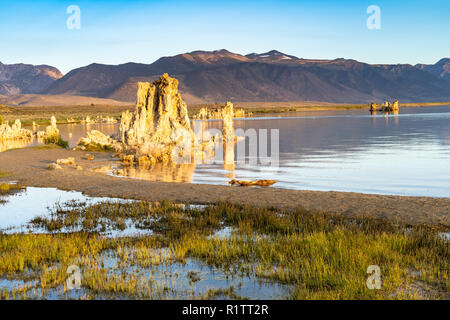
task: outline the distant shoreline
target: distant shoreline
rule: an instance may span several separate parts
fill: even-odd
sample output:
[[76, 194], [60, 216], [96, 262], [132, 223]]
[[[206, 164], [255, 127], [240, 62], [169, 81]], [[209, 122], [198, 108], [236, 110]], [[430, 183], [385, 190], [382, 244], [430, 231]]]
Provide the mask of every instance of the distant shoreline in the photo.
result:
[[[242, 108], [248, 112], [257, 113], [280, 113], [309, 111], [339, 111], [369, 109], [369, 104], [337, 104], [322, 102], [317, 103], [313, 102], [312, 103], [306, 102], [260, 102], [262, 103], [254, 102], [235, 102], [235, 108]], [[450, 102], [431, 102], [409, 103], [400, 103], [400, 108], [405, 107], [422, 107], [443, 106], [450, 105]], [[263, 104], [263, 106], [257, 106]]]
[[[33, 121], [40, 125], [49, 124], [49, 119], [53, 114], [57, 119], [59, 124], [68, 123], [66, 119], [72, 119], [78, 122], [84, 119], [88, 116], [92, 118], [99, 116], [106, 116], [118, 119], [125, 110], [134, 110], [135, 106], [133, 104], [113, 105], [94, 104], [92, 105], [74, 105], [52, 106], [6, 106], [0, 105], [0, 114], [4, 120], [12, 122], [16, 119], [20, 119], [23, 125], [31, 125]], [[329, 111], [369, 110], [369, 104], [338, 104], [326, 102], [308, 101], [296, 101], [291, 102], [234, 102], [234, 107], [244, 109], [246, 113], [261, 114], [279, 113], [302, 112]], [[450, 102], [436, 102], [404, 103], [400, 103], [400, 108], [405, 107], [429, 107], [450, 105]], [[189, 116], [191, 117], [199, 112], [202, 107], [213, 108], [217, 108], [225, 104], [223, 103], [211, 103], [209, 104], [198, 104], [188, 105]]]

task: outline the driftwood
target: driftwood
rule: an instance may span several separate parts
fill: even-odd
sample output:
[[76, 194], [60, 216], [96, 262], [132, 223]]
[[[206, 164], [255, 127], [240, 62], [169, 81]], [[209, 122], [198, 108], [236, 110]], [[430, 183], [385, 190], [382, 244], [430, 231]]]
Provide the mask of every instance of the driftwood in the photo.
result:
[[270, 186], [276, 183], [278, 181], [272, 180], [256, 180], [252, 181], [240, 180], [236, 180], [234, 179], [228, 182], [232, 185], [249, 186]]

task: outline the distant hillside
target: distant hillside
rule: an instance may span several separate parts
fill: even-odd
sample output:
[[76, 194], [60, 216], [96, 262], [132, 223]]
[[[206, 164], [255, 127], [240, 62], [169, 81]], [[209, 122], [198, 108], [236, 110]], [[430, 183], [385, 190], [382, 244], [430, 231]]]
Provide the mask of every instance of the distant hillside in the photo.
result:
[[341, 59], [331, 60], [318, 60], [302, 59], [273, 50], [262, 54], [255, 53], [244, 56], [223, 50], [209, 52], [205, 51], [196, 51], [171, 57], [164, 57], [149, 65], [130, 63], [116, 66], [95, 64], [74, 70], [52, 84], [45, 93], [52, 94], [66, 94], [85, 95], [127, 101], [135, 101], [136, 81], [151, 81], [166, 72], [180, 80], [180, 89], [187, 102], [194, 103], [221, 101], [289, 101], [310, 100], [343, 103], [366, 103], [371, 100], [380, 101], [398, 99], [407, 102], [450, 100], [450, 85], [444, 80], [429, 72], [410, 65], [371, 65], [352, 60]]
[[420, 64], [416, 65], [417, 68], [427, 71], [437, 76], [446, 80], [450, 81], [450, 58], [443, 58], [435, 64], [434, 65], [430, 65]]
[[53, 67], [44, 65], [37, 66], [25, 64], [14, 64], [8, 65], [0, 63], [0, 94], [5, 95], [28, 93], [40, 93], [46, 90], [50, 84], [63, 76], [59, 70]]
[[[303, 59], [274, 50], [261, 54], [253, 53], [245, 56], [224, 50], [216, 51], [198, 51], [161, 58], [151, 64], [129, 63], [118, 65], [93, 64], [70, 71], [64, 77], [54, 68], [42, 66], [34, 67], [23, 73], [24, 85], [9, 86], [8, 82], [0, 93], [8, 95], [19, 93], [43, 93], [49, 95], [59, 95], [82, 96], [111, 99], [121, 101], [134, 102], [136, 94], [136, 81], [152, 81], [166, 72], [180, 80], [180, 91], [186, 101], [191, 104], [229, 101], [320, 101], [336, 103], [366, 103], [373, 100], [377, 102], [396, 99], [406, 102], [417, 102], [450, 100], [449, 59], [443, 59], [434, 65], [372, 65], [348, 59], [325, 60]], [[6, 78], [9, 73], [0, 70], [0, 79]], [[45, 67], [47, 71], [37, 72]], [[39, 76], [48, 78], [33, 78]]]

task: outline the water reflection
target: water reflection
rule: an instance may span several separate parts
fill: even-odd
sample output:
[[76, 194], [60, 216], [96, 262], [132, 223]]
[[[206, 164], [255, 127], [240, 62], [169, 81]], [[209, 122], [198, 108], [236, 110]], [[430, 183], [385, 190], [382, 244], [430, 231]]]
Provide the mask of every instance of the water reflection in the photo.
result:
[[0, 138], [0, 152], [3, 152], [9, 150], [26, 147], [30, 145], [34, 142], [34, 139], [9, 139], [5, 140]]
[[159, 163], [149, 166], [123, 166], [119, 169], [112, 171], [114, 175], [122, 177], [128, 177], [141, 179], [153, 181], [176, 182], [190, 183], [193, 179], [193, 175], [195, 170], [195, 164], [164, 164]]

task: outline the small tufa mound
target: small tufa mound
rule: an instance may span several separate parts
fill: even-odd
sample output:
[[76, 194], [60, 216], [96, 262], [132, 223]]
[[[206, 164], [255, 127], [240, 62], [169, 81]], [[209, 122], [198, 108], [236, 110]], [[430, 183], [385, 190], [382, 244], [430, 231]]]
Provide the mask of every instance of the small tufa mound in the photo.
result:
[[71, 157], [70, 157], [66, 159], [58, 159], [56, 162], [57, 165], [76, 165], [75, 158]]
[[87, 133], [87, 137], [81, 138], [78, 142], [78, 146], [74, 148], [75, 150], [100, 151], [111, 151], [120, 152], [124, 149], [121, 143], [106, 135], [101, 132], [96, 130], [93, 130]]
[[399, 104], [398, 100], [396, 100], [392, 103], [386, 101], [382, 104], [379, 106], [378, 106], [373, 102], [370, 103], [369, 111], [374, 113], [378, 110], [382, 112], [395, 112], [399, 110]]
[[232, 185], [247, 186], [270, 186], [276, 183], [278, 181], [272, 180], [255, 180], [251, 181], [243, 180], [236, 180], [234, 179], [228, 182]]

